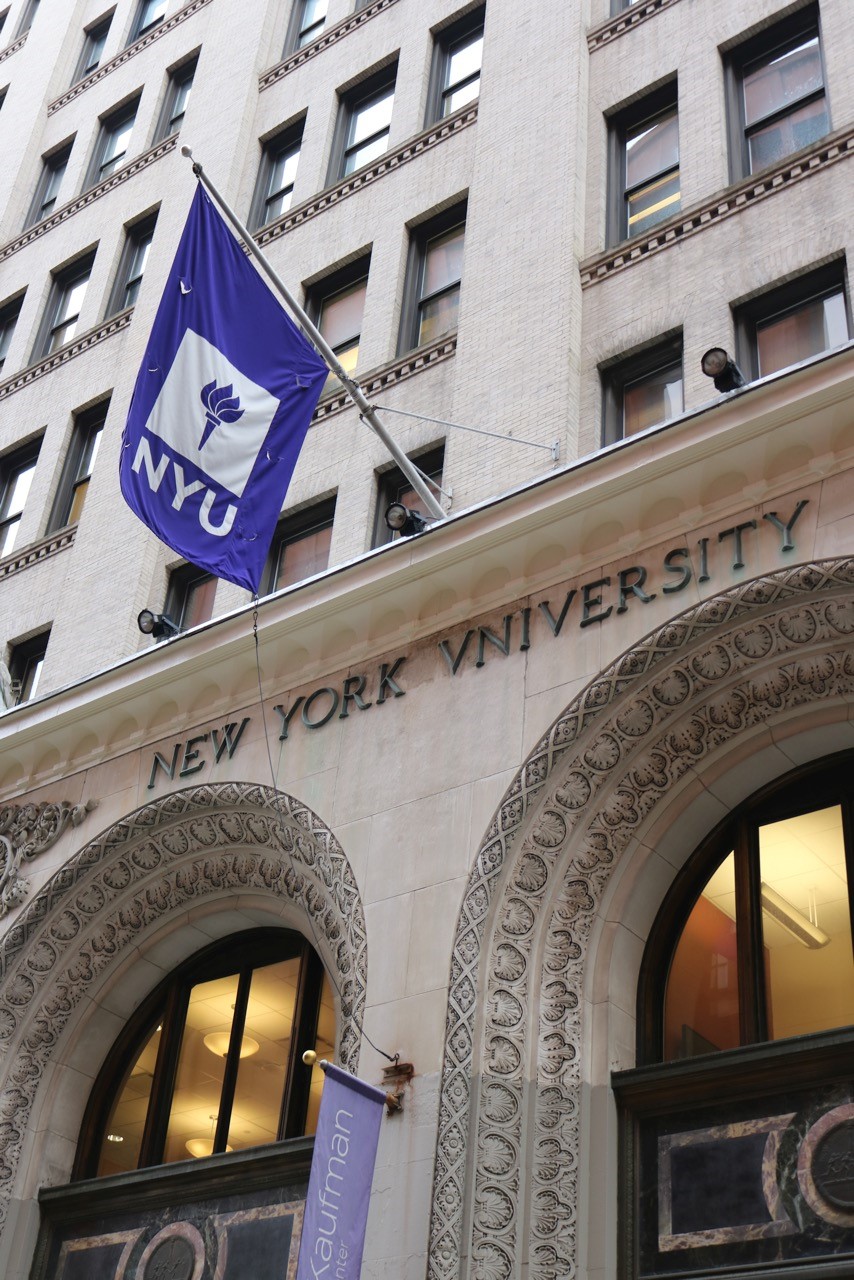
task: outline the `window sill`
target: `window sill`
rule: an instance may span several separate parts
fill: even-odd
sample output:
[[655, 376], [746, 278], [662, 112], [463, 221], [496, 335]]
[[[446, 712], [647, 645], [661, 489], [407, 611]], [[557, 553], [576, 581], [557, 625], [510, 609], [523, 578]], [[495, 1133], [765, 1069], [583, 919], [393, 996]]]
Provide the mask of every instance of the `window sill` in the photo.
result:
[[828, 134], [817, 143], [786, 158], [784, 162], [744, 179], [659, 225], [650, 233], [627, 240], [581, 262], [579, 266], [582, 290], [638, 262], [738, 213], [764, 199], [854, 154], [854, 126], [849, 125], [844, 129]]
[[0, 561], [0, 582], [36, 563], [51, 557], [73, 545], [77, 530], [77, 525], [69, 525], [36, 542], [30, 544]]
[[302, 48], [294, 51], [283, 60], [267, 71], [259, 79], [259, 91], [269, 88], [295, 69], [341, 39], [352, 31], [363, 25], [373, 17], [389, 8], [397, 0], [373, 0], [375, 1], [351, 14], [336, 25], [323, 32], [314, 40]]

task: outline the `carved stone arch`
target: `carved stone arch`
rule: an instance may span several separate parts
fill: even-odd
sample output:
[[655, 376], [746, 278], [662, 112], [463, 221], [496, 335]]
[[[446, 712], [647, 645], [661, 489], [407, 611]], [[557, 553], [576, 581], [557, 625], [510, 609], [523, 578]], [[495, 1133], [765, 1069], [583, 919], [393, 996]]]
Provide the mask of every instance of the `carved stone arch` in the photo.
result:
[[356, 1070], [367, 977], [367, 949], [364, 910], [352, 870], [339, 841], [311, 810], [293, 797], [253, 783], [226, 783], [187, 788], [146, 805], [101, 833], [70, 858], [27, 906], [0, 942], [0, 1225], [6, 1218], [9, 1202], [21, 1174], [20, 1164], [34, 1099], [59, 1042], [88, 993], [148, 937], [194, 907], [239, 893], [290, 905], [289, 918], [315, 944], [340, 994], [341, 1014], [337, 1057], [350, 1070]]
[[[854, 704], [854, 559], [799, 566], [754, 580], [691, 608], [622, 655], [576, 698], [537, 745], [505, 795], [476, 858], [461, 909], [453, 950], [441, 1091], [429, 1263], [431, 1280], [450, 1280], [464, 1272], [482, 1280], [502, 1280], [518, 1273], [525, 1258], [531, 1277], [573, 1276], [578, 1271], [576, 1205], [580, 1118], [580, 1037], [584, 981], [592, 923], [615, 867], [660, 814], [675, 790], [720, 761], [750, 734], [810, 713], [810, 707]], [[534, 1099], [528, 1093], [526, 1069], [535, 1064]]]

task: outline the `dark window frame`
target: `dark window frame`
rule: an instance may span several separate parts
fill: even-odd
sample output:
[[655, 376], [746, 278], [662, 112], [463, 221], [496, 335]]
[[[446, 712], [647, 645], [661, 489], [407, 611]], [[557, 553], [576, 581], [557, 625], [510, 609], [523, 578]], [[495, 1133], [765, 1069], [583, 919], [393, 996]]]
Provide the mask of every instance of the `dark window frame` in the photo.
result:
[[[294, 0], [289, 21], [283, 53], [285, 58], [311, 44], [325, 32], [328, 15], [328, 6], [322, 18], [306, 25], [303, 24], [303, 17], [308, 6], [309, 0]], [[310, 38], [303, 39], [303, 35]]]
[[148, 6], [157, 4], [159, 0], [139, 0], [131, 30], [131, 35], [127, 42], [128, 46], [140, 39], [158, 26], [165, 20], [168, 4], [164, 2], [164, 12], [159, 16], [148, 22], [144, 21]]
[[[191, 591], [196, 587], [210, 581], [215, 584], [220, 580], [213, 574], [199, 568], [193, 564], [186, 562], [172, 569], [169, 573], [164, 611], [181, 630], [187, 629], [185, 621]], [[214, 596], [211, 602], [211, 612], [207, 617], [189, 625], [196, 626], [203, 625], [213, 617], [213, 609], [215, 602], [216, 586], [214, 586]]]
[[[387, 130], [381, 130], [357, 143], [350, 141], [351, 126], [363, 110], [369, 109], [391, 92], [392, 100], [392, 112], [398, 69], [398, 58], [396, 56], [377, 70], [361, 78], [358, 83], [345, 90], [339, 91], [339, 103], [326, 185], [331, 185], [356, 172], [364, 166], [359, 164], [347, 173], [346, 168], [349, 156], [386, 132], [390, 138], [391, 120]], [[364, 163], [375, 163], [377, 158]]]
[[8, 667], [13, 687], [16, 691], [14, 705], [21, 705], [37, 695], [37, 690], [32, 687], [33, 677], [38, 681], [50, 638], [51, 630], [49, 628], [25, 640], [11, 645]]
[[[608, 116], [608, 188], [606, 230], [606, 242], [610, 246], [646, 233], [642, 231], [630, 233], [628, 227], [628, 201], [631, 194], [649, 184], [657, 176], [661, 178], [671, 173], [680, 174], [680, 160], [674, 168], [662, 169], [658, 175], [652, 175], [628, 188], [626, 154], [630, 133], [651, 126], [673, 114], [679, 119], [678, 81], [675, 76], [637, 100]], [[674, 216], [680, 210], [676, 209], [666, 217]]]
[[286, 207], [268, 217], [268, 210], [273, 200], [286, 196], [292, 196], [293, 182], [271, 191], [271, 183], [279, 162], [296, 154], [298, 167], [306, 117], [304, 113], [261, 142], [262, 150], [250, 213], [250, 226], [254, 230], [267, 226], [290, 209], [290, 198]]
[[[730, 180], [734, 182], [760, 171], [751, 169], [748, 142], [749, 135], [777, 120], [783, 120], [796, 109], [824, 97], [828, 119], [828, 132], [832, 129], [823, 42], [821, 34], [819, 9], [811, 5], [743, 41], [726, 53], [724, 63], [730, 174]], [[793, 103], [787, 103], [748, 127], [745, 120], [743, 86], [745, 74], [765, 61], [769, 61], [813, 35], [817, 38], [822, 77], [821, 88], [810, 92]]]
[[4, 301], [0, 307], [0, 377], [4, 367], [9, 347], [11, 344], [26, 292], [26, 288], [15, 296]]
[[26, 507], [26, 497], [19, 511], [10, 513], [10, 502], [13, 495], [16, 480], [24, 472], [35, 469], [41, 449], [42, 436], [28, 443], [15, 448], [0, 456], [0, 558], [15, 554], [17, 548], [15, 544], [6, 552], [4, 548], [9, 529], [19, 524]]
[[299, 580], [279, 587], [277, 581], [282, 554], [285, 549], [310, 535], [333, 526], [338, 494], [333, 495], [293, 513], [285, 515], [278, 523], [270, 548], [262, 579], [262, 594], [266, 595], [295, 586]]
[[[453, 87], [444, 85], [447, 68], [454, 49], [479, 35], [483, 37], [486, 8], [485, 4], [472, 9], [461, 17], [435, 31], [426, 118], [425, 124], [435, 123], [453, 112], [443, 112], [444, 100]], [[477, 74], [478, 94], [472, 101], [477, 100], [482, 72], [482, 64]], [[475, 79], [469, 76], [468, 81]]]
[[185, 100], [179, 116], [176, 110], [183, 89], [192, 87], [197, 68], [200, 50], [185, 58], [178, 64], [168, 70], [167, 88], [155, 131], [153, 142], [157, 143], [179, 132], [182, 126], [187, 104]]
[[[137, 261], [140, 249], [145, 245], [149, 248], [153, 239], [159, 212], [159, 208], [138, 219], [126, 227], [124, 243], [105, 315], [106, 319], [136, 304], [137, 295], [147, 264], [147, 257], [140, 270]], [[136, 292], [129, 302], [128, 294], [135, 284]]]
[[72, 341], [76, 335], [76, 327], [70, 338], [54, 347], [53, 338], [56, 331], [69, 325], [72, 319], [78, 322], [80, 312], [74, 317], [67, 318], [59, 324], [59, 317], [61, 306], [69, 291], [85, 277], [88, 283], [91, 276], [97, 249], [96, 245], [68, 263], [52, 271], [52, 285], [36, 338], [31, 359], [33, 363], [45, 358], [61, 347]]
[[[71, 153], [76, 135], [73, 136], [42, 156], [42, 168], [33, 198], [29, 207], [23, 229], [26, 230], [51, 216], [56, 206], [58, 195]], [[57, 186], [50, 203], [49, 208], [45, 209], [46, 198], [58, 174]]]
[[[71, 83], [73, 87], [95, 71], [100, 65], [103, 47], [108, 35], [116, 9], [112, 9], [83, 30], [84, 40]], [[93, 64], [92, 59], [93, 52], [100, 46], [97, 59]]]
[[[377, 473], [376, 504], [372, 548], [388, 544], [400, 536], [386, 526], [385, 513], [390, 504], [403, 500], [413, 492], [411, 482], [395, 464]], [[443, 485], [446, 449], [445, 442], [441, 441], [407, 455], [412, 463], [436, 485]], [[416, 503], [421, 501], [416, 495]]]
[[[134, 1012], [109, 1051], [90, 1094], [81, 1127], [71, 1181], [97, 1177], [100, 1150], [114, 1100], [119, 1096], [126, 1075], [158, 1020], [163, 1026], [137, 1169], [148, 1168], [162, 1160], [185, 1014], [192, 986], [199, 983], [239, 973], [245, 975], [265, 965], [296, 957], [302, 959], [294, 1015], [295, 1034], [291, 1040], [287, 1075], [281, 1104], [278, 1140], [300, 1136], [305, 1125], [312, 1068], [302, 1064], [302, 1053], [315, 1044], [324, 969], [315, 951], [297, 931], [268, 928], [248, 931], [211, 944], [181, 964], [148, 995]], [[222, 1089], [213, 1152], [224, 1154], [236, 1084], [238, 1053], [230, 1050]], [[248, 997], [248, 981], [243, 981], [238, 996], [232, 1035], [238, 1049]]]
[[[446, 286], [435, 294], [422, 296], [422, 285], [430, 242], [459, 226], [466, 227], [468, 199], [466, 195], [435, 216], [419, 223], [411, 228], [406, 271], [397, 354], [401, 355], [418, 348], [421, 324], [421, 311], [424, 303], [443, 293], [448, 293], [453, 286]], [[461, 293], [462, 273], [455, 287]]]
[[40, 0], [26, 0], [15, 34], [15, 40], [19, 39], [29, 31], [32, 25], [39, 7]]
[[105, 427], [110, 401], [109, 397], [75, 415], [72, 433], [46, 532], [51, 533], [79, 522], [79, 511], [76, 520], [71, 519], [82, 486], [89, 486], [99, 442]]
[[[348, 263], [332, 270], [306, 288], [305, 310], [312, 322], [323, 332], [323, 309], [325, 304], [344, 291], [363, 281], [367, 295], [371, 258], [371, 251], [369, 247], [366, 252], [361, 252]], [[335, 375], [330, 372], [321, 394], [341, 389], [341, 385]], [[361, 341], [364, 307], [358, 335], [351, 335], [347, 345], [351, 345], [353, 338], [357, 338], [357, 357]], [[345, 343], [338, 343], [332, 348], [336, 355], [345, 347]]]
[[[127, 161], [128, 149], [110, 157], [106, 155], [110, 139], [118, 134], [128, 122], [131, 126], [130, 140], [141, 100], [141, 91], [139, 91], [119, 106], [113, 108], [100, 119], [98, 132], [83, 187], [84, 193], [110, 177]], [[108, 172], [104, 172], [108, 165], [112, 166]]]
[[[627, 354], [600, 367], [600, 374], [602, 385], [602, 445], [606, 446], [626, 438], [624, 416], [624, 394], [626, 387], [678, 363], [682, 371], [684, 409], [684, 357], [683, 332], [679, 328], [632, 353]], [[663, 417], [662, 422], [672, 420]]]
[[802, 273], [795, 278], [765, 291], [734, 309], [737, 361], [746, 378], [751, 382], [760, 376], [757, 339], [757, 327], [764, 323], [796, 312], [808, 304], [842, 291], [849, 334], [849, 340], [854, 332], [850, 292], [848, 286], [845, 260], [840, 258], [819, 268]]

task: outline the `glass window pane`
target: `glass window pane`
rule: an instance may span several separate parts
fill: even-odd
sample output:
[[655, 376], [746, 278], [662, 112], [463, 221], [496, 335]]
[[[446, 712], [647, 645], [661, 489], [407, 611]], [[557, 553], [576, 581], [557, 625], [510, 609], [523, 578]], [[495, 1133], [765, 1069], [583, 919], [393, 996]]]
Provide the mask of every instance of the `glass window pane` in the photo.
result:
[[445, 85], [453, 86], [479, 73], [481, 68], [482, 57], [483, 35], [479, 34], [468, 41], [451, 49], [448, 58]]
[[465, 235], [465, 227], [461, 226], [431, 240], [427, 244], [422, 292], [422, 297], [426, 297], [461, 279]]
[[809, 302], [797, 310], [757, 326], [757, 348], [760, 376], [774, 372], [842, 344], [848, 340], [848, 324], [844, 295], [841, 290], [836, 294]]
[[818, 37], [816, 36], [798, 46], [774, 58], [746, 74], [743, 81], [745, 122], [747, 126], [821, 88], [823, 83]]
[[19, 703], [25, 702], [35, 696], [40, 681], [44, 660], [44, 654], [42, 653], [30, 659], [26, 667], [21, 684], [21, 688], [18, 698]]
[[219, 1109], [227, 1051], [238, 987], [238, 974], [195, 985], [190, 995], [171, 1104], [163, 1163], [211, 1154]]
[[681, 206], [680, 178], [678, 172], [666, 176], [631, 194], [628, 198], [628, 235], [641, 234], [679, 211]]
[[764, 953], [768, 1001], [769, 1039], [779, 1039], [854, 1023], [854, 966], [841, 810], [838, 805], [759, 827], [759, 839]]
[[318, 1021], [317, 1035], [314, 1046], [318, 1059], [312, 1069], [309, 1099], [305, 1129], [305, 1134], [310, 1135], [316, 1132], [318, 1112], [324, 1077], [323, 1071], [318, 1064], [322, 1060], [330, 1060], [334, 1059], [335, 1043], [335, 1016], [333, 990], [328, 977], [324, 972]]
[[676, 363], [626, 385], [623, 394], [623, 419], [624, 435], [628, 436], [655, 424], [669, 419], [682, 412], [683, 406], [681, 364]]
[[646, 124], [628, 132], [626, 140], [626, 188], [629, 189], [654, 176], [675, 167], [679, 162], [678, 117], [675, 111], [651, 124]]
[[218, 579], [211, 575], [203, 575], [187, 584], [184, 599], [184, 605], [179, 625], [185, 630], [208, 620], [212, 617], [217, 583]]
[[349, 134], [349, 144], [358, 144], [380, 132], [389, 128], [391, 119], [394, 97], [394, 90], [389, 90], [382, 96], [354, 109], [351, 119]]
[[443, 115], [448, 115], [478, 98], [479, 94], [479, 78], [475, 78], [458, 88], [448, 91], [444, 99], [443, 110]]
[[58, 324], [65, 320], [79, 315], [89, 278], [88, 275], [82, 279], [70, 284], [64, 291], [59, 301], [56, 318]]
[[828, 132], [829, 122], [825, 99], [821, 98], [764, 127], [758, 129], [748, 137], [750, 168], [752, 172], [774, 163], [795, 151], [812, 143]]
[[128, 1071], [109, 1116], [99, 1158], [98, 1176], [129, 1171], [137, 1168], [160, 1042], [162, 1028], [159, 1016], [157, 1023], [148, 1035], [139, 1054]]
[[320, 331], [334, 350], [343, 343], [350, 343], [360, 335], [366, 293], [367, 281], [363, 279], [331, 295], [322, 301], [319, 323]]
[[667, 981], [665, 1001], [664, 1060], [673, 1060], [738, 1046], [740, 1040], [735, 905], [734, 856], [730, 854], [710, 879], [692, 910], [676, 948]]
[[35, 461], [15, 472], [8, 489], [8, 493], [2, 508], [3, 517], [18, 515], [22, 512], [30, 491], [36, 465]]
[[279, 1121], [288, 1066], [297, 987], [301, 962], [299, 956], [282, 962], [257, 969], [252, 976], [239, 1065], [227, 1143], [229, 1148], [238, 1149], [275, 1141], [278, 1134]]
[[422, 304], [419, 313], [419, 327], [417, 345], [428, 343], [457, 327], [458, 320], [460, 291], [459, 286]]
[[304, 580], [309, 577], [326, 569], [328, 564], [332, 530], [332, 525], [311, 531], [283, 545], [280, 552], [274, 589], [279, 589]]

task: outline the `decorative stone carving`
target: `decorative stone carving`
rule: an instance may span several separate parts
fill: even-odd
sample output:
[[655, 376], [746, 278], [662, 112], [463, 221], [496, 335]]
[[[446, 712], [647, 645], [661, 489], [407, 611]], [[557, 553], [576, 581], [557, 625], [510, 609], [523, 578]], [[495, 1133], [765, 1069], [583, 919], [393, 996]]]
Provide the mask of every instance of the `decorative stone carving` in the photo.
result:
[[[459, 1276], [464, 1255], [472, 1257], [468, 1274], [486, 1280], [517, 1274], [526, 1255], [532, 1280], [577, 1274], [576, 1212], [579, 1156], [581, 998], [590, 929], [612, 869], [668, 791], [686, 775], [739, 738], [816, 701], [854, 701], [854, 559], [795, 567], [748, 583], [691, 608], [620, 657], [579, 695], [538, 744], [508, 790], [477, 856], [458, 921], [452, 960], [441, 1093], [428, 1275], [434, 1280]], [[471, 1202], [470, 1243], [463, 1242], [464, 1203]], [[533, 1108], [527, 1096], [531, 1060], [537, 1062]], [[466, 1188], [466, 1166], [475, 1169], [472, 1199]], [[474, 1159], [467, 1152], [471, 1134], [477, 1143]]]
[[29, 862], [55, 844], [70, 824], [75, 827], [81, 824], [89, 812], [97, 807], [97, 800], [89, 800], [84, 805], [71, 806], [68, 802], [0, 806], [0, 919], [23, 902], [29, 890], [29, 882], [19, 874], [23, 863]]
[[26, 1135], [31, 1108], [45, 1070], [77, 1007], [89, 997], [91, 985], [163, 924], [204, 901], [249, 892], [296, 903], [340, 993], [341, 1017], [337, 1058], [345, 1068], [356, 1070], [365, 997], [367, 950], [364, 913], [356, 882], [341, 845], [315, 814], [298, 800], [260, 785], [229, 782], [180, 790], [142, 807], [80, 849], [43, 887], [0, 941], [0, 1219], [4, 1221]]

